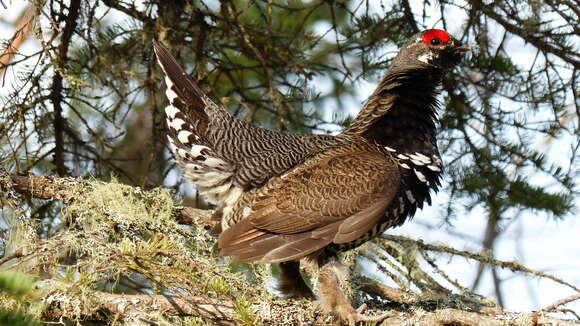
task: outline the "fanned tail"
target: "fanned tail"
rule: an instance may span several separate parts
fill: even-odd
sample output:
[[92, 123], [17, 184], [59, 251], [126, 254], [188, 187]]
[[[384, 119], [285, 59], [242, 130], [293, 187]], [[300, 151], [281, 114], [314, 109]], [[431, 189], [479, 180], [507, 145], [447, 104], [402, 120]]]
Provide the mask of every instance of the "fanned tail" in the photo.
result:
[[182, 168], [186, 178], [195, 183], [200, 191], [210, 200], [221, 200], [234, 196], [228, 201], [235, 201], [239, 195], [239, 191], [233, 189], [232, 174], [233, 176], [235, 168], [230, 162], [217, 153], [206, 137], [211, 118], [210, 113], [222, 110], [206, 96], [193, 79], [187, 75], [175, 59], [169, 52], [167, 48], [157, 42], [153, 42], [155, 52], [159, 63], [165, 75], [165, 80], [167, 87], [166, 93], [169, 103], [165, 110], [168, 129], [167, 134], [171, 150], [178, 163]]

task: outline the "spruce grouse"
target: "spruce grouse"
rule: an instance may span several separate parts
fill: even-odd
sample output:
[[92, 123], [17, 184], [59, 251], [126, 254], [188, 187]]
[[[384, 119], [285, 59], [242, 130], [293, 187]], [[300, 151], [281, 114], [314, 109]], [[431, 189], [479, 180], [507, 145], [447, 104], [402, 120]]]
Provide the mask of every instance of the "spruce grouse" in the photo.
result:
[[359, 245], [388, 229], [401, 224], [426, 202], [430, 204], [430, 190], [437, 191], [440, 184], [442, 165], [435, 138], [438, 87], [444, 73], [458, 63], [467, 48], [443, 30], [431, 29], [411, 36], [394, 59], [390, 68], [351, 125], [339, 135], [306, 135], [277, 132], [260, 128], [236, 119], [224, 108], [214, 103], [182, 69], [166, 48], [155, 42], [154, 48], [165, 77], [169, 104], [166, 109], [169, 143], [174, 156], [185, 175], [207, 199], [217, 201], [216, 215], [221, 221], [217, 245], [222, 255], [231, 256], [233, 262], [251, 262], [280, 263], [281, 272], [279, 289], [289, 297], [315, 297], [300, 275], [298, 262], [303, 258], [311, 259], [319, 269], [319, 293], [324, 306], [352, 324], [357, 321], [373, 320], [354, 309], [339, 287], [336, 267], [340, 266], [335, 254]]

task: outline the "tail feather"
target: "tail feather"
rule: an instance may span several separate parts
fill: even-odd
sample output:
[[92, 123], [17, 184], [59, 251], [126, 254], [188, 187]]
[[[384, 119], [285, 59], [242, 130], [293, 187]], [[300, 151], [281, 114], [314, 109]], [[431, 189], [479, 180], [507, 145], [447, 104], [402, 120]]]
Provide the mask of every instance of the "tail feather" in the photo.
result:
[[188, 147], [193, 142], [199, 143], [200, 138], [205, 134], [209, 122], [209, 118], [205, 108], [211, 105], [215, 105], [203, 92], [192, 78], [186, 74], [174, 58], [164, 46], [154, 41], [154, 49], [159, 63], [165, 75], [165, 80], [167, 88], [166, 95], [169, 101], [169, 105], [165, 109], [170, 138], [171, 137]]
[[[207, 121], [207, 114], [205, 114], [205, 109], [211, 101], [204, 93], [190, 76], [186, 74], [166, 47], [155, 41], [153, 41], [154, 49], [159, 63], [165, 74], [165, 79], [167, 86], [166, 95], [172, 105], [175, 99], [180, 99], [189, 106], [188, 110], [193, 112], [183, 112], [187, 115], [192, 114], [197, 115], [201, 118]], [[170, 109], [167, 116], [174, 118], [175, 109]], [[181, 109], [177, 107], [179, 112]]]
[[187, 75], [167, 49], [161, 44], [154, 42], [154, 49], [159, 63], [165, 75], [165, 80], [167, 88], [166, 95], [170, 104], [165, 108], [167, 127], [167, 134], [170, 148], [178, 163], [181, 167], [187, 179], [197, 184], [198, 190], [211, 200], [220, 200], [224, 198], [229, 198], [237, 193], [232, 182], [232, 177], [234, 173], [234, 166], [215, 151], [214, 144], [208, 141], [207, 133], [211, 118], [210, 114], [224, 110], [213, 103], [203, 92], [192, 78]]

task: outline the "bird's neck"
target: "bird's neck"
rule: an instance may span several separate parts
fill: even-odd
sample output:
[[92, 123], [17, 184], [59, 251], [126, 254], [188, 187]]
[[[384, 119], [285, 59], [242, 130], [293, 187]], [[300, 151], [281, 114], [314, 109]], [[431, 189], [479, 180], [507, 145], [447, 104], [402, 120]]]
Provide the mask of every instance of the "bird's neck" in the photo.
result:
[[406, 68], [401, 69], [393, 68], [386, 74], [357, 117], [344, 133], [362, 136], [370, 141], [385, 147], [398, 161], [402, 178], [397, 201], [393, 202], [387, 211], [389, 215], [385, 217], [386, 221], [377, 232], [379, 233], [386, 227], [402, 224], [408, 217], [413, 216], [417, 208], [422, 208], [424, 202], [431, 203], [430, 190], [437, 191], [440, 185], [441, 175], [443, 168], [436, 142], [436, 110], [438, 106], [437, 95], [437, 88], [441, 82], [442, 74], [441, 70], [423, 66], [412, 69]]
[[383, 146], [394, 149], [399, 153], [420, 153], [428, 156], [439, 155], [435, 141], [436, 125], [436, 110], [438, 106], [437, 95], [437, 88], [441, 81], [442, 73], [439, 69], [426, 67], [400, 68], [395, 66], [385, 75], [352, 124], [345, 130], [344, 134], [357, 134]]

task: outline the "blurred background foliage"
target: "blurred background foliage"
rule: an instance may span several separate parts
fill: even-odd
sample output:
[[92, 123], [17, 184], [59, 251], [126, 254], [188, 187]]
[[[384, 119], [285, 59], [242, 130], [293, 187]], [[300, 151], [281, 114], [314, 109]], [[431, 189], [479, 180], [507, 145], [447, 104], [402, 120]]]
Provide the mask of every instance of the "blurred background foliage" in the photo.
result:
[[[150, 188], [160, 186], [174, 189], [189, 207], [208, 207], [182, 178], [167, 149], [163, 108], [166, 103], [161, 71], [156, 64], [151, 44], [154, 39], [165, 44], [206, 92], [239, 118], [272, 129], [293, 132], [336, 133], [347, 124], [362, 105], [360, 97], [369, 83], [374, 84], [388, 67], [399, 46], [416, 31], [434, 27], [445, 29], [473, 49], [461, 66], [444, 78], [438, 140], [446, 166], [445, 186], [446, 202], [440, 218], [448, 223], [476, 207], [483, 207], [489, 219], [482, 247], [493, 255], [493, 243], [501, 232], [503, 222], [513, 220], [523, 212], [559, 218], [572, 217], [577, 197], [580, 98], [579, 9], [572, 1], [469, 1], [449, 0], [413, 2], [407, 0], [215, 1], [208, 0], [136, 1], [33, 0], [12, 24], [17, 32], [0, 43], [0, 71], [2, 78], [0, 122], [0, 168], [10, 173], [88, 177], [109, 181], [113, 175], [122, 183]], [[24, 218], [35, 221], [40, 238], [49, 238], [64, 226], [58, 202], [29, 199], [24, 205]], [[6, 236], [2, 236], [5, 254], [10, 252]], [[4, 217], [6, 230], [11, 227]]]

